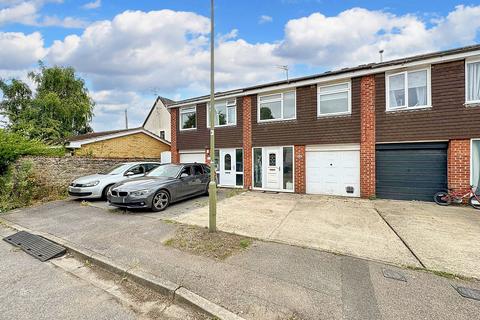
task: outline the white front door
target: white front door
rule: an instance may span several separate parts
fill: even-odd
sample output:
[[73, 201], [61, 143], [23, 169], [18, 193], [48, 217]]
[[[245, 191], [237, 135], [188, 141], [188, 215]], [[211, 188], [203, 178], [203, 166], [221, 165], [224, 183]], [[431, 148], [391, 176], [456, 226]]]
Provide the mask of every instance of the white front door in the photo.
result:
[[235, 186], [236, 182], [236, 154], [235, 149], [220, 149], [220, 185], [225, 186]]
[[282, 154], [281, 152], [282, 148], [274, 147], [276, 148], [266, 148], [265, 158], [266, 170], [266, 178], [265, 189], [282, 189], [281, 181], [282, 182], [281, 176], [282, 168]]

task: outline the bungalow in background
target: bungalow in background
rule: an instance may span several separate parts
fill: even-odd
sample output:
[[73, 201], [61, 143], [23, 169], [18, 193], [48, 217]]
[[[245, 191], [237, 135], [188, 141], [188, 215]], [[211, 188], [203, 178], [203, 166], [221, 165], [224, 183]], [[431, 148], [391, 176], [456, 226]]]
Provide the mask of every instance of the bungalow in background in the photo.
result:
[[160, 159], [164, 162], [170, 162], [170, 143], [166, 140], [149, 131], [142, 127], [129, 129], [97, 132], [77, 136], [69, 138], [66, 148], [72, 151], [73, 155], [78, 156], [86, 156], [98, 158], [131, 158]]

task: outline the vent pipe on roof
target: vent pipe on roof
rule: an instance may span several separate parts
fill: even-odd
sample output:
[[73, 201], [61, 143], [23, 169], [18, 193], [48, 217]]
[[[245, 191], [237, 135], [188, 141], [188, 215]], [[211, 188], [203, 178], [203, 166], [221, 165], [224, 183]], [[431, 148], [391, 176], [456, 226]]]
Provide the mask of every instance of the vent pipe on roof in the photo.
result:
[[383, 55], [384, 51], [383, 49], [379, 50], [380, 62], [380, 63], [383, 62]]
[[126, 108], [124, 112], [125, 114], [125, 124], [127, 130], [128, 128], [128, 117], [127, 110]]

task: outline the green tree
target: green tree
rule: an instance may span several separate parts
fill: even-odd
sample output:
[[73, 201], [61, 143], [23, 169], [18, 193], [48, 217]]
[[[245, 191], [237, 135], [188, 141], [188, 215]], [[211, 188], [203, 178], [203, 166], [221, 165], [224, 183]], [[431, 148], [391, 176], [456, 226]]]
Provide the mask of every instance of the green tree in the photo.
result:
[[13, 132], [17, 132], [30, 139], [37, 139], [52, 143], [61, 143], [69, 136], [92, 132], [90, 125], [93, 114], [94, 102], [89, 96], [84, 80], [77, 76], [74, 69], [70, 67], [47, 67], [40, 62], [40, 72], [30, 72], [29, 77], [37, 87], [34, 93], [27, 84], [17, 79], [7, 81], [0, 79], [0, 89], [3, 93], [3, 98], [0, 102], [0, 113], [7, 118], [7, 128]]

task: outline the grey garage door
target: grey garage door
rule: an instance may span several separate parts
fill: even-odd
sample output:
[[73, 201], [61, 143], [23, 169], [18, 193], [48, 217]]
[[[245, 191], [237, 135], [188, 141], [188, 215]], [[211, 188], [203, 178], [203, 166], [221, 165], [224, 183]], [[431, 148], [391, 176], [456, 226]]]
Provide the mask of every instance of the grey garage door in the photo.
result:
[[438, 191], [447, 188], [447, 143], [409, 143], [405, 144], [381, 144], [376, 146], [376, 194], [378, 198], [406, 200], [414, 200], [433, 201], [432, 196]]

